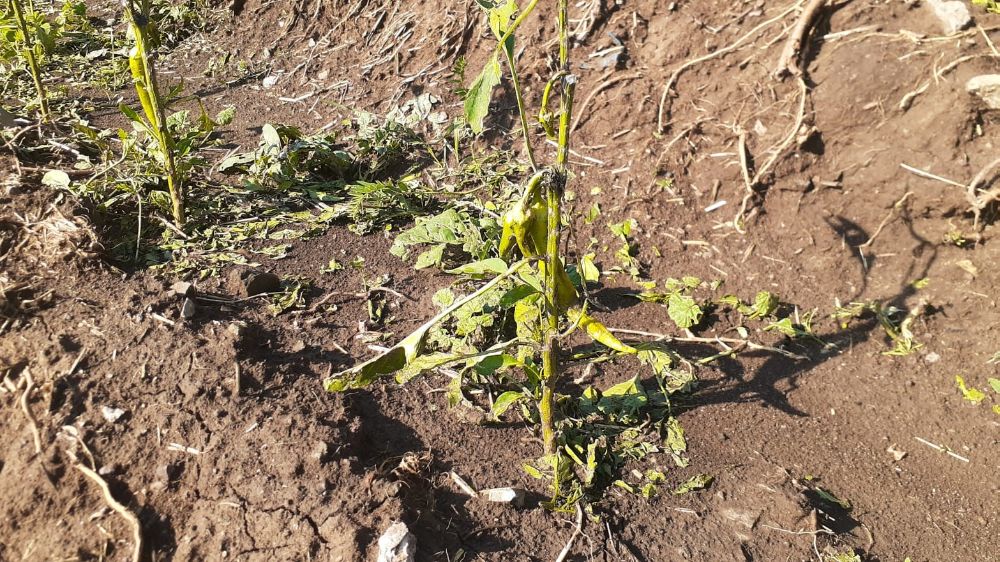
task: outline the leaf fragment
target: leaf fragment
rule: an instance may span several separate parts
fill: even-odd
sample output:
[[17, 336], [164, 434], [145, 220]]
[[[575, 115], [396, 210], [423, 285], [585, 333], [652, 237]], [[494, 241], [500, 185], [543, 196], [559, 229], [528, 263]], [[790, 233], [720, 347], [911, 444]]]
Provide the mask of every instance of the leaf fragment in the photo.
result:
[[703, 489], [709, 486], [714, 479], [713, 476], [705, 474], [699, 474], [692, 477], [677, 487], [673, 492], [674, 495], [682, 495], [694, 491]]

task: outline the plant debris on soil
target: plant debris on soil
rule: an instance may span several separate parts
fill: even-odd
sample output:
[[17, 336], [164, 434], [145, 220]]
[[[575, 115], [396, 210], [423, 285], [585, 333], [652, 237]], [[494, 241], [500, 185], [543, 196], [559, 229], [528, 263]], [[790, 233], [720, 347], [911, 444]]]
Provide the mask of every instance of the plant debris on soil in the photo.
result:
[[[497, 44], [476, 1], [156, 1], [162, 46], [156, 63], [173, 112], [170, 129], [185, 139], [191, 227], [175, 228], [154, 151], [119, 106], [140, 107], [126, 67], [128, 44], [119, 4], [34, 1], [63, 46], [43, 57], [55, 125], [36, 125], [33, 82], [4, 38], [0, 127], [0, 560], [376, 560], [385, 548], [421, 560], [731, 561], [756, 560], [997, 561], [1000, 505], [1000, 280], [998, 235], [1000, 100], [988, 77], [1000, 75], [1000, 15], [994, 2], [958, 2], [968, 20], [943, 20], [938, 2], [585, 0], [570, 4], [577, 109], [570, 164], [566, 242], [574, 277], [611, 339], [645, 356], [640, 363], [569, 337], [566, 354], [577, 358], [560, 383], [563, 433], [579, 461], [562, 474], [572, 485], [553, 503], [551, 474], [536, 465], [540, 442], [530, 401], [501, 365], [438, 365], [403, 385], [388, 382], [345, 393], [325, 393], [324, 381], [382, 353], [492, 275], [502, 213], [528, 175], [513, 88], [501, 84], [480, 138], [462, 120], [464, 92]], [[427, 336], [439, 352], [474, 355], [506, 341], [504, 294], [483, 299]], [[518, 33], [516, 47], [527, 100], [536, 108], [552, 68], [556, 2], [542, 2]], [[556, 151], [534, 127], [534, 149], [546, 159]]]

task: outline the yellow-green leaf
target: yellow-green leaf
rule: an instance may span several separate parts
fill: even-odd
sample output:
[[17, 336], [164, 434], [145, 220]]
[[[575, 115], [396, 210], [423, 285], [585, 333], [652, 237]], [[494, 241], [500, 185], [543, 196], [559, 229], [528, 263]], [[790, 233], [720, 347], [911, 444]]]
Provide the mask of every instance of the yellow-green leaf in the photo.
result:
[[967, 386], [963, 377], [956, 375], [955, 378], [956, 384], [961, 392], [965, 400], [977, 405], [981, 403], [987, 396], [980, 390]]
[[498, 57], [492, 56], [483, 69], [470, 86], [467, 92], [464, 106], [466, 119], [475, 135], [484, 131], [484, 119], [488, 114], [493, 88], [499, 84], [501, 76], [501, 69]]
[[704, 474], [700, 474], [691, 478], [676, 488], [673, 492], [676, 495], [680, 495], [705, 488], [714, 480], [714, 477]]
[[633, 354], [637, 353], [637, 349], [622, 342], [602, 324], [584, 312], [577, 309], [571, 309], [568, 313], [570, 320], [586, 330], [591, 339], [613, 350], [623, 353]]

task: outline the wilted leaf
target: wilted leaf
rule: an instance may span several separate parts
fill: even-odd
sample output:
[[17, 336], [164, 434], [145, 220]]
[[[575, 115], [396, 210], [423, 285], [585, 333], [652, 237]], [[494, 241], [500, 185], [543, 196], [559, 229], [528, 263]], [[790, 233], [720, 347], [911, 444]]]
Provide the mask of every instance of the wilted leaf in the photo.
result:
[[710, 485], [714, 478], [712, 475], [700, 474], [691, 478], [676, 488], [673, 492], [676, 495], [682, 495], [694, 491], [703, 489]]
[[828, 491], [820, 487], [816, 487], [815, 490], [816, 494], [823, 500], [833, 505], [836, 505], [846, 510], [851, 510], [851, 505], [848, 501], [840, 499]]
[[778, 308], [779, 301], [776, 295], [766, 291], [761, 291], [756, 296], [748, 318], [751, 319], [759, 319], [769, 316]]
[[961, 392], [964, 399], [976, 405], [980, 404], [986, 397], [984, 393], [977, 389], [967, 386], [963, 377], [957, 374], [955, 377], [956, 384]]
[[414, 265], [414, 269], [423, 269], [428, 267], [440, 265], [442, 261], [444, 251], [446, 247], [444, 244], [440, 244], [431, 247], [431, 248], [421, 253], [417, 258]]
[[493, 88], [500, 83], [501, 69], [498, 58], [494, 55], [486, 64], [482, 71], [471, 84], [467, 92], [464, 105], [466, 119], [475, 134], [483, 133], [484, 128], [484, 120], [489, 111]]
[[584, 281], [592, 283], [599, 281], [601, 273], [594, 261], [595, 255], [594, 253], [588, 253], [581, 258], [580, 265], [580, 271]]
[[508, 265], [502, 258], [490, 258], [478, 261], [463, 265], [445, 272], [452, 274], [460, 274], [474, 276], [482, 276], [488, 274], [500, 274], [508, 270]]
[[990, 377], [988, 379], [988, 383], [992, 389], [995, 393], [1000, 394], [1000, 379]]
[[570, 309], [568, 313], [570, 320], [586, 330], [591, 339], [613, 350], [623, 353], [633, 354], [637, 353], [637, 349], [622, 342], [602, 324], [584, 312], [577, 309]]
[[365, 387], [376, 379], [399, 371], [415, 360], [423, 350], [428, 331], [437, 324], [463, 306], [491, 290], [501, 281], [513, 274], [528, 262], [523, 260], [512, 265], [505, 271], [476, 291], [457, 301], [429, 320], [401, 341], [378, 356], [332, 376], [323, 381], [327, 391], [336, 392]]
[[48, 170], [41, 179], [41, 183], [46, 186], [57, 189], [65, 189], [69, 187], [71, 183], [71, 179], [67, 173], [61, 170]]
[[681, 329], [687, 329], [699, 323], [702, 317], [702, 310], [692, 297], [674, 292], [670, 297], [668, 301], [668, 314], [672, 321]]

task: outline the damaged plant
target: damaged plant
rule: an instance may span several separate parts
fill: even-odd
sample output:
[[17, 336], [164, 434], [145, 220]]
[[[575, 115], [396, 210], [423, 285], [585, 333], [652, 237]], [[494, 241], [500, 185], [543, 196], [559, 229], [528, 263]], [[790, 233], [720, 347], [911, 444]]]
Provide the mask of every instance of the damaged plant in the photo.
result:
[[[553, 485], [552, 509], [573, 510], [586, 492], [598, 492], [613, 483], [628, 489], [615, 475], [628, 459], [636, 459], [667, 449], [678, 464], [685, 462], [683, 432], [670, 413], [669, 394], [689, 387], [692, 375], [671, 372], [672, 355], [657, 343], [626, 345], [589, 313], [579, 269], [568, 264], [561, 253], [560, 235], [567, 218], [563, 212], [576, 78], [569, 69], [568, 0], [558, 1], [558, 66], [545, 86], [537, 121], [548, 137], [558, 143], [554, 163], [540, 168], [532, 150], [528, 116], [515, 66], [515, 33], [539, 2], [533, 0], [521, 11], [514, 0], [477, 0], [498, 43], [484, 68], [472, 82], [465, 96], [465, 119], [474, 133], [483, 132], [493, 91], [503, 78], [501, 60], [506, 60], [518, 106], [526, 158], [532, 173], [504, 213], [478, 218], [450, 209], [435, 217], [418, 219], [416, 226], [398, 237], [392, 252], [405, 258], [408, 245], [433, 244], [417, 258], [417, 267], [440, 266], [459, 247], [476, 261], [445, 270], [469, 282], [490, 279], [463, 297], [456, 297], [449, 288], [438, 291], [433, 300], [441, 307], [440, 312], [394, 346], [375, 357], [325, 379], [325, 388], [333, 392], [362, 388], [387, 375], [402, 384], [424, 372], [449, 365], [462, 365], [458, 372], [453, 371], [448, 396], [450, 405], [468, 402], [462, 390], [471, 379], [505, 391], [489, 401], [494, 420], [517, 404], [524, 419], [540, 425], [544, 455], [538, 462], [524, 465], [530, 475], [549, 478]], [[557, 395], [557, 384], [570, 362], [593, 363], [624, 355], [633, 356], [652, 368], [659, 391], [647, 393], [637, 376], [602, 392], [589, 388], [579, 397]], [[566, 341], [578, 330], [595, 343], [580, 350], [563, 349]], [[649, 494], [662, 479], [662, 473], [654, 470], [642, 493]], [[524, 379], [514, 380], [507, 373], [521, 371]], [[550, 98], [559, 97], [557, 109], [550, 110]]]
[[158, 85], [155, 65], [156, 51], [156, 34], [155, 27], [150, 20], [151, 0], [128, 0], [124, 3], [129, 24], [129, 32], [135, 42], [129, 53], [129, 66], [143, 112], [143, 117], [123, 104], [120, 109], [139, 127], [155, 140], [157, 150], [153, 151], [163, 170], [166, 179], [174, 223], [182, 228], [186, 220], [185, 195], [183, 180], [176, 164], [175, 143], [168, 126], [164, 104]]

